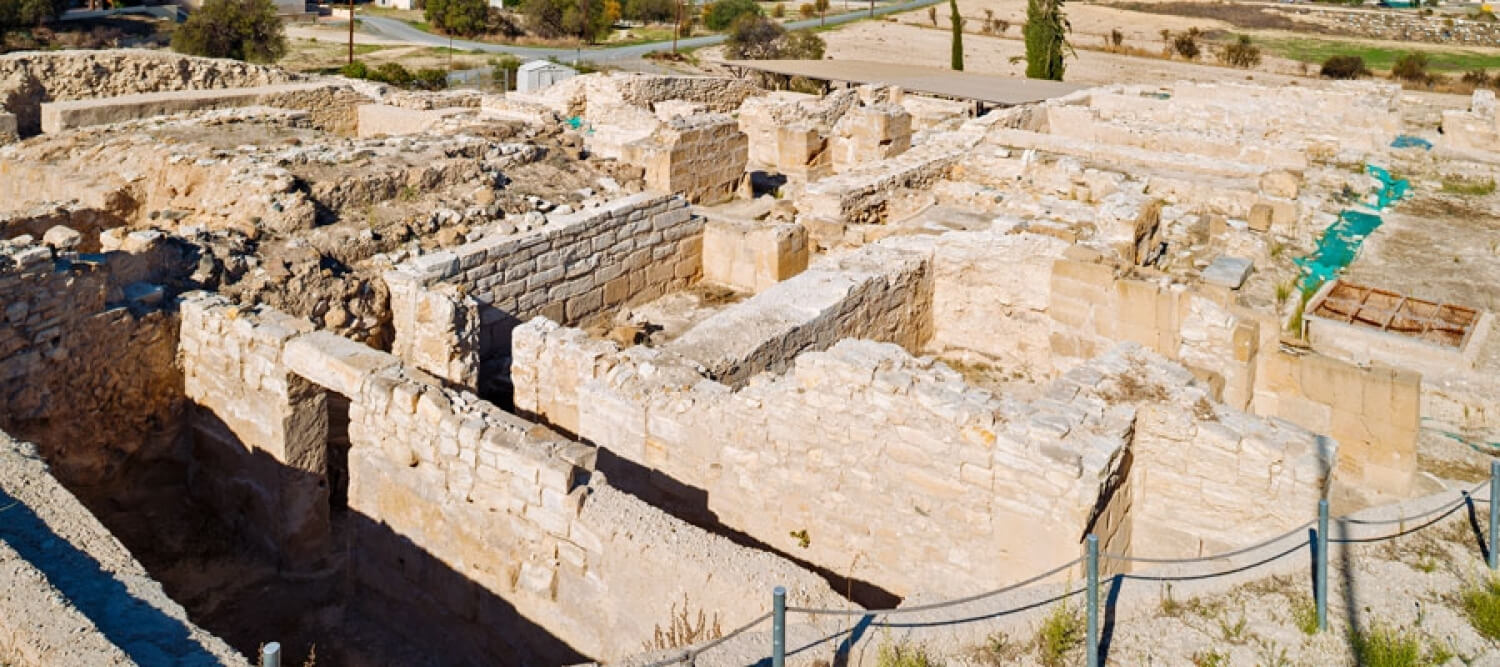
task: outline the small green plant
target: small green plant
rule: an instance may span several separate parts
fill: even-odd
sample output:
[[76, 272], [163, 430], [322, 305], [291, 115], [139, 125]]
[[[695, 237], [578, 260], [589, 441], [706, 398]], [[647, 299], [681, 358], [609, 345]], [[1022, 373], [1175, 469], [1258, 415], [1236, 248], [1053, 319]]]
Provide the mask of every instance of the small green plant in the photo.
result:
[[1350, 642], [1357, 664], [1366, 667], [1420, 667], [1430, 664], [1424, 657], [1420, 639], [1414, 635], [1377, 623], [1373, 623], [1366, 631], [1354, 630], [1350, 632]]
[[1078, 612], [1066, 603], [1060, 603], [1043, 619], [1038, 631], [1036, 642], [1040, 661], [1046, 667], [1062, 667], [1068, 663], [1067, 656], [1083, 642], [1084, 622]]
[[1194, 653], [1191, 659], [1194, 667], [1224, 667], [1229, 664], [1227, 655], [1219, 651], [1201, 651]]
[[1241, 616], [1236, 623], [1231, 623], [1225, 618], [1221, 617], [1218, 621], [1220, 632], [1223, 640], [1231, 644], [1239, 645], [1243, 644], [1248, 640], [1247, 627], [1247, 621], [1245, 617]]
[[1442, 193], [1469, 196], [1483, 196], [1493, 193], [1496, 188], [1496, 181], [1492, 178], [1481, 180], [1473, 180], [1456, 177], [1445, 177], [1442, 182]]
[[810, 547], [810, 537], [806, 529], [800, 529], [802, 530], [792, 531], [788, 534], [796, 540], [799, 546], [804, 549]]
[[1001, 667], [1015, 664], [1026, 651], [1026, 647], [1012, 639], [1009, 635], [1002, 632], [997, 632], [987, 636], [983, 644], [972, 650], [972, 657], [976, 663], [993, 667]]
[[1294, 288], [1295, 279], [1275, 284], [1275, 297], [1278, 307], [1284, 305], [1289, 298]]
[[339, 68], [339, 74], [348, 78], [365, 79], [369, 77], [369, 71], [366, 65], [361, 61], [357, 60], [346, 64]]
[[404, 185], [398, 193], [398, 199], [403, 202], [412, 202], [417, 200], [420, 196], [420, 192], [415, 187], [408, 185]]
[[1176, 618], [1181, 615], [1184, 610], [1184, 605], [1173, 597], [1170, 584], [1168, 583], [1163, 597], [1161, 601], [1160, 611], [1163, 616]]
[[1290, 599], [1292, 610], [1291, 618], [1294, 624], [1304, 635], [1313, 636], [1318, 632], [1318, 622], [1315, 601], [1307, 595], [1297, 595]]
[[1491, 640], [1500, 640], [1500, 578], [1490, 577], [1482, 582], [1469, 586], [1461, 592], [1462, 609], [1469, 622], [1479, 634]]
[[940, 667], [943, 663], [927, 653], [925, 647], [910, 645], [905, 643], [897, 644], [883, 643], [878, 649], [876, 659], [877, 667]]

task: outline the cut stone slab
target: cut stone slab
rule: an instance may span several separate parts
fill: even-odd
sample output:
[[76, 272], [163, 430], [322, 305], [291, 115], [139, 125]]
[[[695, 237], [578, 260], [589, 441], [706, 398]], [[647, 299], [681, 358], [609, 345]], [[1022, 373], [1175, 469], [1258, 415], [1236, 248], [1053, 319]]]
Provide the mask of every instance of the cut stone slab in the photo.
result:
[[1252, 260], [1245, 258], [1221, 256], [1213, 261], [1202, 273], [1202, 278], [1206, 283], [1227, 287], [1231, 289], [1238, 289], [1247, 278], [1253, 266]]

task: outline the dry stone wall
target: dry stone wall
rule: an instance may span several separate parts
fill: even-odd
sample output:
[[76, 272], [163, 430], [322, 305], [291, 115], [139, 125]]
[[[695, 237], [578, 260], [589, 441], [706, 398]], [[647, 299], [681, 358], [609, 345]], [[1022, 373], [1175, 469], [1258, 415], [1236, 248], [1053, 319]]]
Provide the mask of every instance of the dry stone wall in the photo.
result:
[[[554, 215], [542, 228], [519, 234], [490, 236], [454, 249], [421, 256], [400, 266], [385, 277], [392, 294], [398, 350], [411, 354], [428, 336], [450, 341], [472, 334], [458, 330], [450, 318], [425, 319], [416, 308], [398, 304], [417, 304], [433, 297], [418, 294], [440, 283], [451, 285], [480, 304], [478, 346], [483, 360], [492, 360], [509, 352], [508, 331], [519, 322], [540, 314], [575, 325], [597, 320], [621, 305], [646, 301], [690, 285], [701, 274], [702, 220], [693, 216], [683, 199], [653, 193], [641, 193], [569, 215]], [[442, 371], [435, 355], [409, 358], [430, 372]], [[449, 371], [442, 377], [467, 385]]]
[[125, 287], [141, 285], [173, 267], [159, 248], [136, 246], [137, 254], [119, 252], [93, 256], [60, 251], [22, 236], [0, 244], [0, 293], [7, 295], [0, 305], [0, 429], [43, 444], [58, 476], [72, 485], [90, 485], [112, 477], [131, 458], [162, 456], [172, 451], [175, 417], [182, 406], [181, 378], [173, 362], [177, 338], [176, 320], [152, 307], [128, 302]]
[[851, 337], [896, 343], [910, 350], [919, 350], [932, 334], [930, 241], [922, 238], [895, 238], [872, 244], [852, 254], [824, 260], [810, 268], [708, 318], [665, 346], [674, 353], [703, 365], [709, 377], [732, 386], [742, 385], [758, 372], [785, 370], [801, 352], [827, 348], [842, 339]]
[[71, 50], [47, 52], [18, 52], [0, 56], [0, 107], [16, 116], [20, 133], [25, 136], [38, 132], [41, 126], [40, 105], [44, 102], [120, 96], [169, 91], [262, 86], [302, 80], [303, 76], [274, 67], [254, 65], [232, 60], [191, 57], [163, 51], [115, 49], [111, 50]]
[[596, 451], [503, 411], [468, 392], [446, 388], [437, 378], [405, 365], [399, 359], [268, 309], [244, 310], [212, 295], [194, 294], [183, 299], [184, 363], [191, 395], [206, 402], [199, 420], [229, 431], [253, 461], [226, 461], [230, 439], [214, 440], [205, 458], [242, 467], [207, 471], [218, 477], [209, 493], [253, 507], [274, 522], [256, 527], [311, 551], [310, 536], [327, 526], [327, 487], [300, 483], [325, 480], [320, 462], [328, 456], [326, 396], [331, 390], [349, 398], [348, 502], [351, 566], [360, 604], [398, 621], [416, 637], [448, 636], [455, 654], [481, 662], [500, 654], [548, 664], [590, 656], [608, 660], [637, 650], [684, 605], [720, 612], [723, 626], [742, 623], [762, 612], [772, 583], [787, 585], [796, 599], [821, 605], [841, 603], [824, 581], [780, 558], [747, 550], [688, 526], [613, 488], [593, 471]]
[[658, 191], [678, 194], [697, 204], [716, 204], [733, 198], [744, 178], [748, 155], [748, 139], [730, 116], [723, 114], [701, 114], [673, 118], [646, 138], [624, 145], [621, 150], [621, 161], [644, 166], [647, 186]]
[[313, 331], [311, 323], [268, 309], [241, 309], [222, 297], [199, 292], [185, 295], [179, 305], [182, 329], [179, 358], [187, 397], [196, 404], [191, 419], [194, 460], [201, 472], [193, 476], [194, 492], [214, 506], [227, 524], [260, 542], [259, 546], [293, 569], [311, 569], [321, 565], [331, 546], [327, 477], [328, 408], [325, 392], [286, 367], [282, 351], [293, 337]]
[[[854, 576], [901, 594], [922, 591], [940, 596], [972, 593], [1072, 559], [1098, 505], [1105, 504], [1134, 419], [1132, 409], [1058, 404], [1024, 406], [967, 385], [956, 372], [888, 344], [845, 339], [826, 351], [802, 354], [785, 376], [763, 376], [738, 391], [704, 378], [692, 364], [666, 351], [637, 347], [624, 351], [539, 319], [517, 328], [514, 365], [517, 407], [557, 422], [575, 418], [578, 435], [649, 471], [649, 479], [669, 494], [706, 495], [706, 507], [723, 525], [841, 573], [857, 558]], [[787, 536], [806, 533], [805, 544]], [[1027, 533], [1024, 545], [1012, 538]]]

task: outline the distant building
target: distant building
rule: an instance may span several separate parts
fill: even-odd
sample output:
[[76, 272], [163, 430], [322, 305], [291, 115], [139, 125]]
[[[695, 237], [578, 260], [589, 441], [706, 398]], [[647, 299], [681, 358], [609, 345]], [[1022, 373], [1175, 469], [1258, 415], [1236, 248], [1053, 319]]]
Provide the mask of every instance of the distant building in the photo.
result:
[[570, 67], [547, 60], [533, 60], [520, 65], [517, 72], [517, 84], [516, 91], [521, 92], [529, 92], [539, 90], [558, 82], [575, 76], [578, 72]]
[[415, 0], [375, 0], [374, 5], [381, 7], [406, 10], [410, 10], [419, 8], [419, 3]]

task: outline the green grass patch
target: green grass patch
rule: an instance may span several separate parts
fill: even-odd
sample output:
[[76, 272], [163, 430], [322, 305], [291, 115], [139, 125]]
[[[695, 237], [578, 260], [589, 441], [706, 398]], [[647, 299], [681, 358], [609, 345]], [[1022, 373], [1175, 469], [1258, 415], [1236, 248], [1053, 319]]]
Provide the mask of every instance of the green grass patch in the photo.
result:
[[1479, 634], [1491, 640], [1500, 640], [1500, 579], [1492, 577], [1477, 585], [1472, 586], [1464, 590], [1461, 595], [1463, 611], [1470, 623]]
[[1318, 632], [1318, 624], [1315, 601], [1310, 596], [1304, 595], [1298, 595], [1290, 599], [1292, 610], [1292, 620], [1295, 626], [1305, 635], [1312, 636]]
[[[1319, 65], [1332, 56], [1360, 56], [1369, 69], [1389, 71], [1399, 58], [1412, 51], [1406, 49], [1386, 47], [1359, 41], [1322, 39], [1278, 38], [1266, 38], [1257, 41], [1267, 52], [1286, 58]], [[1440, 51], [1424, 51], [1429, 58], [1429, 69], [1444, 71], [1462, 71], [1500, 67], [1500, 53], [1490, 53], [1468, 50]]]
[[1350, 634], [1350, 645], [1355, 655], [1356, 663], [1364, 667], [1426, 667], [1440, 665], [1452, 657], [1452, 653], [1444, 646], [1436, 644], [1424, 648], [1423, 641], [1418, 635], [1375, 622], [1365, 631], [1354, 630]]
[[928, 653], [924, 647], [905, 644], [895, 644], [883, 643], [878, 649], [876, 661], [877, 667], [941, 667], [942, 663]]

